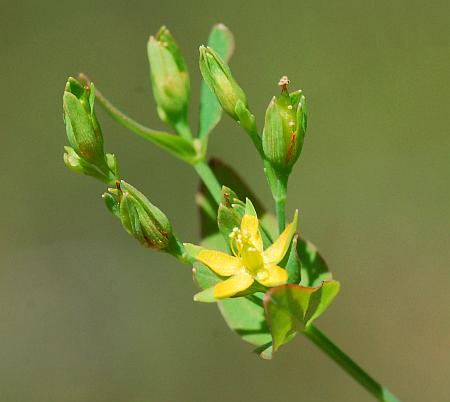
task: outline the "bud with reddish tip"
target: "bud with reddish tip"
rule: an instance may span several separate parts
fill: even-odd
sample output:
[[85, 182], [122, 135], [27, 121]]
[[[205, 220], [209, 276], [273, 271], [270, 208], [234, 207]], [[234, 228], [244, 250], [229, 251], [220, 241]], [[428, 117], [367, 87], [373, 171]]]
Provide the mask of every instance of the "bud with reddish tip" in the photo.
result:
[[281, 95], [277, 98], [273, 97], [267, 109], [265, 119], [265, 124], [262, 137], [263, 150], [266, 157], [273, 167], [280, 170], [290, 171], [300, 155], [302, 148], [307, 125], [306, 102], [305, 98], [301, 90], [289, 94], [287, 87], [289, 82], [288, 77], [282, 77], [279, 84], [282, 89]]

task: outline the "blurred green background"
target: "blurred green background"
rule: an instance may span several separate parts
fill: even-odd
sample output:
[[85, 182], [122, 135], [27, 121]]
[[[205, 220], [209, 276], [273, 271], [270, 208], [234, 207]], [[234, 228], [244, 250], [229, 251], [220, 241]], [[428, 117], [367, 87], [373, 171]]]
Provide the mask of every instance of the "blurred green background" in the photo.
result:
[[[61, 162], [65, 142], [61, 98], [66, 77], [84, 70], [111, 100], [134, 117], [155, 128], [163, 128], [156, 115], [150, 88], [145, 48], [147, 37], [165, 23], [172, 31], [185, 53], [191, 72], [193, 93], [192, 121], [195, 126], [200, 76], [197, 66], [198, 46], [205, 42], [212, 23], [223, 22], [235, 33], [237, 48], [231, 64], [236, 77], [246, 91], [261, 128], [269, 98], [278, 92], [276, 84], [280, 76], [287, 73], [294, 88], [302, 88], [307, 94], [310, 113], [309, 137], [290, 183], [289, 217], [298, 206], [302, 234], [318, 245], [343, 288], [330, 310], [317, 323], [332, 339], [404, 401], [449, 401], [450, 355], [450, 132], [450, 3], [446, 1], [304, 1], [276, 2], [242, 1], [45, 1], [0, 2], [0, 75], [2, 91], [0, 114], [0, 176], [3, 187], [0, 230], [0, 402], [37, 402], [312, 401], [371, 401], [371, 397], [339, 368], [303, 337], [298, 337], [270, 362], [260, 360], [225, 324], [214, 305], [194, 304], [191, 271], [168, 256], [142, 249], [104, 208], [100, 195], [105, 188], [92, 179], [70, 173]], [[123, 176], [139, 188], [167, 212], [182, 240], [198, 241], [198, 221], [193, 201], [197, 182], [193, 170], [115, 124], [99, 110], [108, 151], [118, 154]], [[211, 154], [219, 155], [243, 173], [270, 207], [271, 201], [260, 164], [246, 135], [226, 116], [211, 139]]]

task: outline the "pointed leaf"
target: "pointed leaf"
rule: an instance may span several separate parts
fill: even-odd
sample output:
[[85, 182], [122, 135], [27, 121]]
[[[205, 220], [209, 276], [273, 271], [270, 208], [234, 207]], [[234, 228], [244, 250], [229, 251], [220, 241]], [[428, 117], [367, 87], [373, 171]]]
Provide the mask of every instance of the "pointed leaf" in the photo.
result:
[[197, 153], [190, 141], [176, 135], [161, 131], [148, 128], [135, 121], [121, 111], [116, 107], [102, 94], [97, 89], [96, 94], [96, 99], [99, 103], [113, 119], [136, 134], [160, 147], [175, 156], [189, 163], [194, 163], [197, 158]]
[[314, 244], [306, 240], [299, 237], [297, 244], [297, 250], [301, 263], [301, 280], [300, 285], [305, 286], [317, 286], [324, 281], [328, 281], [332, 279], [332, 276], [325, 261], [318, 251]]
[[228, 326], [240, 336], [245, 341], [259, 347], [270, 344], [272, 340], [270, 332], [266, 322], [262, 305], [262, 294], [255, 294], [246, 298], [244, 297], [221, 300], [218, 304], [220, 310]]

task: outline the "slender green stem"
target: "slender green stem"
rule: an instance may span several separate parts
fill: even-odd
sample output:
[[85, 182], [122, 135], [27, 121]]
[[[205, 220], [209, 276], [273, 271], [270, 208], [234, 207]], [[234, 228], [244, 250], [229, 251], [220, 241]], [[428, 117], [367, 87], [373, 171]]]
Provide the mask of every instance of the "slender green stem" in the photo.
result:
[[310, 324], [302, 333], [346, 371], [351, 376], [376, 398], [380, 401], [387, 402], [399, 402], [399, 399], [388, 390], [376, 381], [368, 374], [347, 355], [333, 343], [318, 329], [314, 326]]
[[164, 251], [165, 251], [169, 254], [175, 257], [181, 262], [188, 265], [192, 266], [195, 261], [195, 258], [194, 258], [186, 252], [185, 246], [183, 244], [175, 235], [172, 235], [169, 241], [169, 245], [168, 246]]
[[191, 130], [189, 126], [189, 124], [184, 121], [179, 121], [174, 127], [177, 133], [182, 137], [189, 141], [192, 141], [193, 139], [192, 131]]
[[286, 200], [285, 198], [275, 199], [276, 209], [276, 214], [277, 216], [279, 233], [281, 234], [281, 233], [285, 228], [285, 208]]
[[97, 88], [95, 94], [95, 95], [100, 104], [113, 119], [126, 128], [145, 138], [147, 133], [151, 134], [159, 131], [153, 130], [135, 121], [113, 105]]
[[204, 160], [199, 160], [194, 166], [197, 173], [218, 205], [220, 202], [221, 196], [221, 192], [222, 188], [215, 175], [209, 166]]

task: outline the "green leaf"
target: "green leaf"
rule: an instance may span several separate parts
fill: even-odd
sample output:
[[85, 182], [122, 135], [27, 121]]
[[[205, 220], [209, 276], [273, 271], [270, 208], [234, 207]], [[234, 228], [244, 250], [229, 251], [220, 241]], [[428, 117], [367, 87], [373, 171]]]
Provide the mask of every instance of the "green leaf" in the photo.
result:
[[140, 136], [172, 154], [173, 155], [189, 163], [194, 163], [197, 158], [197, 154], [193, 146], [190, 142], [183, 138], [175, 135], [160, 131], [148, 129], [142, 126], [139, 127], [129, 128]]
[[301, 280], [300, 285], [305, 286], [317, 286], [324, 281], [328, 281], [332, 279], [332, 276], [325, 261], [318, 251], [316, 246], [312, 243], [299, 237], [297, 244], [297, 250], [301, 263]]
[[295, 333], [302, 330], [309, 325], [324, 312], [331, 303], [339, 291], [340, 286], [338, 281], [323, 282], [319, 287], [306, 287], [292, 284], [280, 286], [269, 290], [264, 297], [264, 306], [267, 319], [272, 336], [273, 348], [274, 352], [290, 338]]
[[102, 94], [97, 89], [96, 94], [96, 99], [109, 115], [120, 124], [146, 140], [151, 142], [175, 156], [191, 164], [195, 163], [197, 159], [197, 153], [191, 142], [179, 136], [165, 132], [148, 128], [130, 118], [116, 107]]
[[266, 346], [256, 352], [263, 353], [261, 357], [268, 358], [272, 357], [269, 349], [267, 350], [271, 343], [272, 338], [264, 316], [264, 310], [262, 306], [262, 294], [255, 294], [251, 296], [227, 299], [218, 302], [219, 308], [228, 326], [240, 336], [245, 341], [255, 346], [259, 347]]
[[[201, 88], [200, 116], [199, 139], [205, 144], [207, 143], [208, 135], [220, 121], [222, 113], [221, 107], [215, 96], [204, 81], [202, 81]], [[232, 55], [234, 50], [234, 40], [233, 35], [229, 29], [223, 24], [216, 24], [211, 31], [208, 40], [208, 46], [215, 50], [225, 62], [228, 62]]]

